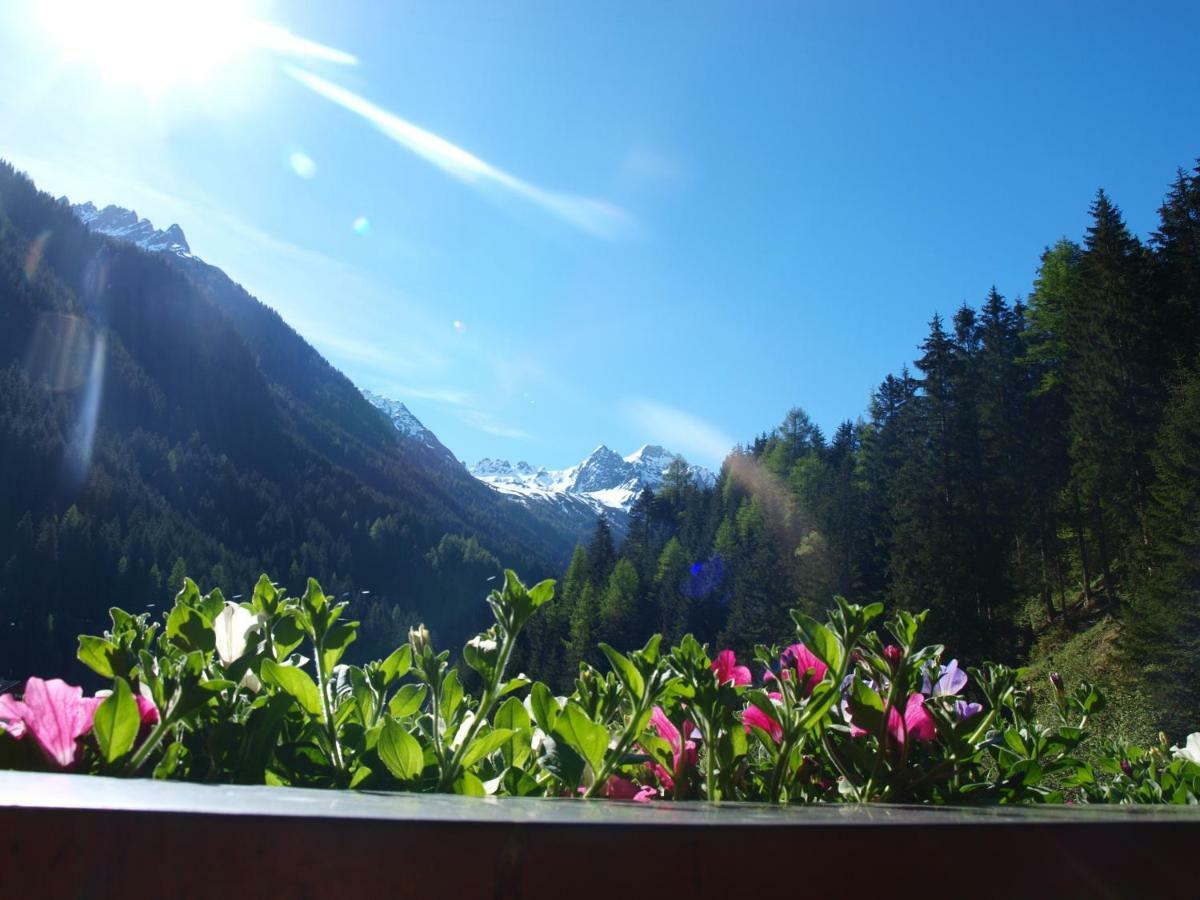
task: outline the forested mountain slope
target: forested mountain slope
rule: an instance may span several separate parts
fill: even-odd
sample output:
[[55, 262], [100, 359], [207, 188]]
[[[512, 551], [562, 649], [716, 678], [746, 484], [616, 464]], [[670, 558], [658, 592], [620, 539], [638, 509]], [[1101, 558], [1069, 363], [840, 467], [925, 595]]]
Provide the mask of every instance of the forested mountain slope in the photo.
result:
[[0, 669], [15, 674], [68, 671], [77, 633], [102, 628], [110, 604], [139, 609], [164, 603], [183, 573], [236, 595], [264, 570], [292, 588], [312, 574], [331, 591], [354, 598], [353, 613], [366, 621], [364, 642], [390, 646], [417, 615], [447, 634], [458, 634], [483, 611], [482, 599], [502, 560], [534, 577], [557, 568], [569, 553], [569, 538], [497, 496], [465, 470], [404, 437], [339, 373], [277, 315], [214, 267], [194, 258], [150, 252], [88, 231], [72, 211], [5, 164], [0, 166], [0, 471]]

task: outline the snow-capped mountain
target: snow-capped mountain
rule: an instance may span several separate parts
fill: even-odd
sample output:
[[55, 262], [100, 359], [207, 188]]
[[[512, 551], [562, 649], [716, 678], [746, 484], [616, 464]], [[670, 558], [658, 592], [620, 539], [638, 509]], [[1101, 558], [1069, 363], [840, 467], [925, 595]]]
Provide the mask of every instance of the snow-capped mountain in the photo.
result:
[[[484, 459], [468, 469], [474, 476], [500, 492], [528, 502], [562, 503], [569, 500], [583, 503], [596, 513], [604, 512], [619, 526], [623, 524], [632, 505], [644, 488], [659, 489], [669, 467], [679, 456], [657, 445], [646, 445], [625, 458], [602, 444], [578, 464], [562, 470], [550, 470], [521, 461], [514, 464], [504, 460]], [[714, 477], [710, 471], [697, 466], [689, 466], [690, 476], [704, 484], [713, 484]]]
[[[550, 470], [523, 462], [483, 459], [468, 471], [480, 482], [524, 507], [536, 520], [573, 540], [589, 533], [599, 513], [607, 514], [616, 532], [623, 533], [631, 506], [645, 487], [658, 488], [676, 455], [657, 445], [647, 445], [625, 458], [601, 444], [578, 464], [562, 470]], [[90, 230], [180, 259], [186, 271], [201, 284], [206, 284], [214, 273], [224, 279], [224, 275], [192, 254], [182, 229], [176, 224], [158, 231], [150, 221], [125, 208], [112, 205], [99, 209], [92, 201], [72, 205], [66, 196], [60, 198]], [[363, 389], [364, 398], [383, 413], [407, 440], [406, 447], [460, 473], [465, 467], [403, 403]], [[709, 485], [714, 481], [711, 471], [691, 465], [691, 477]]]
[[386, 415], [400, 433], [432, 451], [446, 462], [455, 466], [462, 465], [452, 453], [438, 439], [434, 433], [423, 425], [420, 421], [402, 402], [381, 396], [363, 388], [361, 392], [365, 399]]
[[71, 205], [65, 196], [60, 198], [59, 202], [70, 206], [78, 218], [93, 231], [132, 243], [146, 250], [166, 252], [185, 257], [191, 256], [190, 248], [180, 226], [175, 223], [165, 230], [156, 230], [149, 220], [137, 216], [136, 212], [113, 205], [98, 209], [91, 201]]

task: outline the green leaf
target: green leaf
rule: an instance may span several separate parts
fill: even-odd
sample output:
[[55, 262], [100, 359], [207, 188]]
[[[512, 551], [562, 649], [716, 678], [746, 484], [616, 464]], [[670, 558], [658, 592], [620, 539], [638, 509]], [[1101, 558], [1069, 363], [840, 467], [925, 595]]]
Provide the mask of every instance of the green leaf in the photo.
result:
[[530, 692], [530, 710], [536, 723], [546, 734], [550, 734], [554, 730], [560, 711], [557, 700], [547, 686], [541, 682], [534, 682]]
[[521, 701], [515, 697], [509, 697], [498, 709], [493, 718], [494, 725], [498, 728], [527, 731], [531, 728], [531, 718]]
[[282, 658], [290, 654], [304, 639], [306, 635], [294, 612], [279, 616], [273, 628], [273, 637], [276, 645], [277, 655]]
[[380, 671], [385, 675], [385, 686], [406, 675], [411, 668], [412, 662], [412, 646], [406, 643], [394, 651], [380, 663]]
[[113, 692], [103, 700], [96, 710], [93, 722], [93, 729], [102, 756], [106, 762], [111, 763], [123, 757], [133, 746], [141, 723], [138, 708], [128, 683], [119, 677], [114, 680]]
[[251, 604], [254, 611], [274, 614], [278, 604], [279, 593], [275, 588], [268, 576], [264, 573], [260, 577], [253, 591]]
[[503, 697], [529, 685], [529, 680], [521, 676], [517, 676], [510, 679], [502, 686], [497, 691], [497, 697]]
[[531, 745], [531, 735], [532, 721], [522, 702], [517, 697], [509, 697], [499, 708], [494, 715], [493, 722], [496, 728], [512, 730], [513, 734], [503, 747], [506, 764], [511, 767], [522, 767], [532, 752]]
[[440, 700], [440, 711], [443, 718], [447, 721], [451, 719], [462, 701], [464, 692], [458, 677], [457, 671], [451, 670], [443, 682]]
[[398, 719], [402, 719], [412, 715], [418, 711], [424, 702], [427, 692], [426, 685], [407, 684], [402, 686], [392, 698], [388, 705], [389, 714]]
[[185, 746], [179, 742], [172, 742], [165, 750], [161, 759], [155, 768], [153, 774], [155, 779], [164, 780], [171, 779], [175, 774], [185, 753]]
[[104, 638], [82, 634], [79, 639], [78, 659], [102, 677], [107, 678], [114, 678], [113, 660], [118, 652], [117, 646]]
[[318, 688], [314, 681], [304, 670], [294, 666], [286, 666], [269, 659], [263, 659], [261, 666], [262, 681], [277, 686], [297, 700], [305, 711], [314, 716], [322, 717], [322, 707]]
[[202, 597], [196, 603], [196, 609], [203, 621], [206, 628], [211, 628], [217, 615], [224, 609], [226, 602], [223, 594], [219, 588]]
[[381, 759], [393, 775], [400, 780], [409, 780], [420, 775], [424, 767], [424, 754], [418, 741], [401, 723], [390, 717], [386, 717], [377, 743], [377, 751]]
[[456, 780], [453, 787], [453, 792], [458, 795], [476, 797], [485, 797], [487, 793], [484, 785], [480, 779], [472, 773], [467, 771], [463, 771]]
[[345, 622], [332, 627], [326, 634], [322, 642], [321, 660], [323, 672], [330, 673], [338, 662], [347, 648], [357, 637], [358, 622]]
[[555, 581], [552, 579], [547, 579], [538, 583], [528, 590], [528, 594], [533, 608], [536, 609], [548, 602], [553, 598], [555, 591]]
[[310, 577], [307, 581], [305, 593], [302, 599], [303, 606], [310, 615], [315, 617], [324, 611], [327, 606], [327, 599], [322, 590], [318, 582]]
[[215, 635], [210, 624], [206, 624], [201, 614], [191, 607], [177, 602], [168, 615], [166, 627], [166, 635], [185, 651], [198, 650], [208, 652], [215, 648]]
[[602, 642], [598, 645], [608, 659], [613, 670], [636, 702], [641, 698], [645, 685], [642, 675], [628, 658], [607, 644]]
[[466, 768], [498, 749], [510, 739], [515, 732], [509, 729], [497, 728], [481, 736], [477, 736], [466, 750], [461, 761], [461, 765]]
[[555, 728], [556, 733], [569, 745], [578, 751], [591, 766], [594, 772], [599, 771], [608, 747], [609, 735], [608, 730], [602, 725], [593, 722], [579, 705], [571, 701], [559, 718]]
[[835, 671], [840, 667], [842, 656], [842, 648], [840, 642], [831, 630], [798, 610], [792, 610], [791, 615], [805, 643], [813, 653]]

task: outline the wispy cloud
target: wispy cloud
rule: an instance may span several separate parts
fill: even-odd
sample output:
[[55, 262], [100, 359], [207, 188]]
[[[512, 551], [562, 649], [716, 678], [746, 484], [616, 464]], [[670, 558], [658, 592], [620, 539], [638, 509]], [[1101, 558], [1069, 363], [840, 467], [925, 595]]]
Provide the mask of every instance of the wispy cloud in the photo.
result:
[[736, 442], [716, 427], [691, 413], [662, 403], [644, 399], [630, 399], [625, 402], [625, 411], [632, 421], [653, 441], [664, 445], [692, 460], [712, 465], [719, 464], [733, 447]]
[[387, 387], [388, 392], [387, 396], [403, 400], [412, 399], [450, 406], [460, 407], [469, 406], [476, 402], [474, 395], [469, 392], [453, 388], [433, 387], [421, 387], [406, 385], [392, 384]]
[[480, 410], [466, 410], [460, 417], [462, 421], [487, 434], [499, 437], [514, 439], [530, 439], [533, 435], [518, 427], [510, 426], [495, 420], [490, 413]]
[[643, 145], [634, 145], [628, 152], [622, 164], [620, 174], [623, 180], [635, 182], [651, 182], [667, 184], [677, 184], [690, 180], [690, 172], [682, 164]]
[[347, 52], [295, 35], [283, 27], [269, 22], [259, 20], [249, 23], [246, 27], [247, 37], [252, 44], [283, 56], [316, 60], [350, 66], [355, 66], [359, 63], [357, 57]]
[[618, 240], [633, 236], [637, 225], [631, 215], [619, 207], [606, 201], [579, 195], [551, 191], [523, 180], [485, 161], [443, 138], [416, 125], [354, 93], [307, 71], [289, 65], [284, 67], [290, 76], [319, 95], [360, 116], [392, 140], [459, 180], [478, 189], [496, 188], [530, 202], [587, 234], [607, 240]]

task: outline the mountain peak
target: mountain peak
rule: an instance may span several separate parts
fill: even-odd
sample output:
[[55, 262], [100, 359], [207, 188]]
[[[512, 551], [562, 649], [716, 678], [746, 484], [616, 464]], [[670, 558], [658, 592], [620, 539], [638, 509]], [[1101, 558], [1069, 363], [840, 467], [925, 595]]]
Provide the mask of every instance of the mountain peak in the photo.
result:
[[629, 456], [624, 457], [625, 461], [633, 464], [637, 464], [643, 461], [652, 460], [656, 461], [665, 457], [673, 459], [677, 456], [668, 451], [660, 445], [644, 444], [639, 449]]
[[191, 256], [191, 251], [183, 231], [178, 224], [173, 224], [164, 230], [157, 230], [148, 219], [140, 218], [135, 211], [114, 205], [99, 209], [90, 201], [72, 205], [67, 197], [63, 195], [58, 202], [70, 206], [75, 215], [92, 231], [134, 244], [149, 252], [166, 252], [181, 256]]
[[[447, 462], [454, 463], [456, 467], [461, 464], [432, 431], [428, 430], [414, 414], [400, 401], [381, 396], [364, 388], [361, 393], [371, 405], [385, 415], [398, 432], [431, 450]], [[492, 462], [510, 466], [500, 459]]]
[[[623, 457], [601, 443], [578, 464], [562, 470], [548, 470], [543, 467], [534, 467], [523, 461], [514, 466], [503, 460], [484, 459], [468, 469], [473, 475], [496, 489], [515, 497], [553, 502], [557, 499], [569, 498], [585, 501], [596, 512], [607, 512], [619, 526], [635, 500], [646, 487], [656, 489], [661, 485], [665, 472], [679, 456], [658, 445], [644, 445], [631, 455]], [[692, 477], [704, 484], [712, 484], [714, 479], [711, 473], [699, 467], [690, 467]]]

